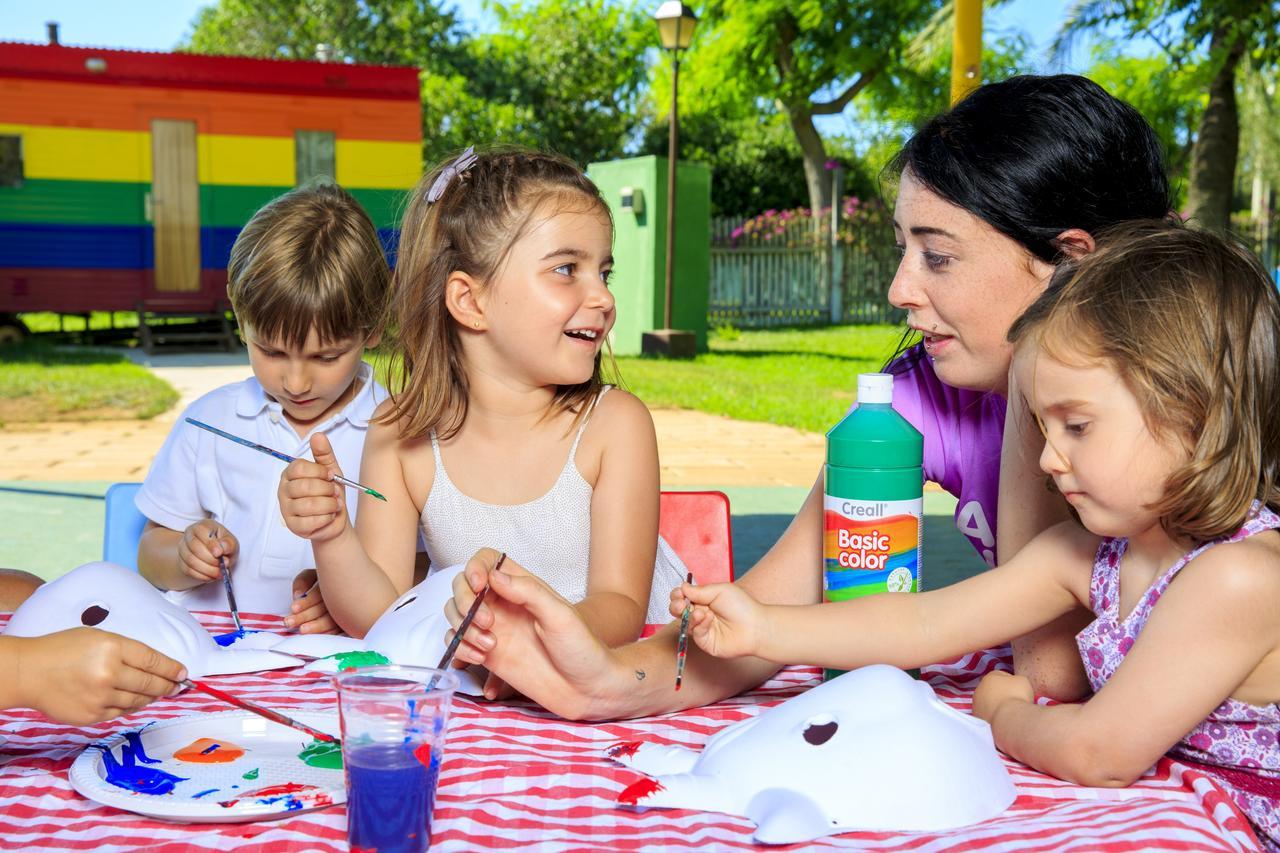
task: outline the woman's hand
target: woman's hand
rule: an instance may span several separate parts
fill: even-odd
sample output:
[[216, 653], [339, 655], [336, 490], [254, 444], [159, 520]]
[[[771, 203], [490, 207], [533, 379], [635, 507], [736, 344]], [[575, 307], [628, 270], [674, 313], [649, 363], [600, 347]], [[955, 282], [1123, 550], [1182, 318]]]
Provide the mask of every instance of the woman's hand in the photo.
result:
[[611, 652], [588, 628], [575, 608], [508, 556], [499, 571], [494, 571], [500, 553], [487, 547], [476, 554], [453, 582], [454, 597], [445, 607], [446, 616], [455, 631], [477, 595], [488, 583], [491, 588], [460, 645], [454, 662], [485, 665], [495, 677], [485, 684], [485, 698], [499, 698], [500, 680], [522, 695], [536, 696], [545, 708], [572, 720], [600, 716], [595, 700], [620, 678], [621, 668]]
[[278, 492], [281, 514], [288, 529], [299, 537], [316, 542], [326, 542], [343, 533], [349, 526], [344, 488], [332, 478], [342, 473], [328, 439], [323, 433], [315, 433], [310, 440], [314, 461], [298, 459], [288, 465], [281, 476]]
[[299, 634], [339, 634], [340, 629], [330, 615], [323, 599], [316, 569], [309, 569], [297, 574], [292, 585], [292, 596], [291, 613], [284, 621], [285, 627], [296, 628]]
[[1009, 701], [1018, 701], [1035, 704], [1035, 696], [1031, 681], [1026, 677], [1002, 671], [994, 671], [983, 677], [974, 693], [972, 708], [972, 715], [992, 724], [995, 715], [1000, 706]]
[[714, 584], [706, 586], [695, 586], [686, 583], [672, 591], [670, 611], [673, 616], [681, 617], [686, 606], [692, 605], [689, 634], [702, 650], [717, 657], [761, 656], [762, 640], [767, 632], [764, 626], [767, 617], [765, 608], [741, 588], [731, 584]]

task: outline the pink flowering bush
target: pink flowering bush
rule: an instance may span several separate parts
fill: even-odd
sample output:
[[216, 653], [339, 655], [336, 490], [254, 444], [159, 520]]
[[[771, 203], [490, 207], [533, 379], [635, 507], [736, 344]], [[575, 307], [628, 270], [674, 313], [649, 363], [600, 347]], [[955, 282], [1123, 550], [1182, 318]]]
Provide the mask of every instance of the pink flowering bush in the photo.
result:
[[[810, 207], [785, 210], [770, 209], [744, 221], [716, 240], [717, 245], [734, 248], [746, 247], [803, 248], [826, 243], [831, 216], [830, 207], [818, 212], [817, 223]], [[892, 249], [893, 239], [890, 215], [880, 200], [863, 201], [854, 195], [841, 200], [841, 217], [837, 240], [846, 245], [872, 251]]]

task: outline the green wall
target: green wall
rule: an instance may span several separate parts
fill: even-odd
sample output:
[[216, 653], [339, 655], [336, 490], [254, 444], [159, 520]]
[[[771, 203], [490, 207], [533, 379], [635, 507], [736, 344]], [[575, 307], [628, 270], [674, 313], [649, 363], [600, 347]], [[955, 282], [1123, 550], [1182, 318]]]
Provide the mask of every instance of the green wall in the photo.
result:
[[[590, 164], [588, 172], [609, 205], [615, 221], [614, 257], [616, 266], [610, 283], [617, 302], [617, 319], [611, 336], [613, 351], [619, 355], [639, 355], [642, 333], [663, 327], [665, 284], [667, 158], [650, 156]], [[680, 162], [677, 171], [676, 249], [672, 321], [675, 328], [695, 332], [699, 352], [707, 351], [707, 312], [710, 246], [710, 168], [701, 164]], [[644, 211], [638, 215], [620, 206], [623, 187], [639, 188], [644, 194]]]

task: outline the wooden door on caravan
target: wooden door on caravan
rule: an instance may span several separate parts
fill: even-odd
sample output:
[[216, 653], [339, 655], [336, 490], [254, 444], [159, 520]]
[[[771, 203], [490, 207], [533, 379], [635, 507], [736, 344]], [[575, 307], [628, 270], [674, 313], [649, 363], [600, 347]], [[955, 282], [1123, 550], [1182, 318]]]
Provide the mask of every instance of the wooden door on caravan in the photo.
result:
[[196, 122], [154, 118], [151, 122], [152, 150], [152, 183], [151, 200], [154, 229], [154, 278], [156, 291], [163, 293], [188, 293], [200, 291], [200, 243], [199, 196], [197, 164]]

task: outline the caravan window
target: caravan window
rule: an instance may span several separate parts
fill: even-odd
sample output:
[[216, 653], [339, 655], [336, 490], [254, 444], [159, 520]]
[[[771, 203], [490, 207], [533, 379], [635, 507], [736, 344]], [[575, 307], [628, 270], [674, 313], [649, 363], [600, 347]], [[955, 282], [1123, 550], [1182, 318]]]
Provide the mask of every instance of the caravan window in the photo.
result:
[[318, 131], [300, 130], [295, 132], [295, 156], [296, 186], [317, 178], [326, 179], [332, 181], [336, 179], [335, 162], [335, 133], [331, 131]]
[[15, 135], [0, 135], [0, 187], [21, 187], [24, 179], [24, 168], [22, 154], [21, 136]]

